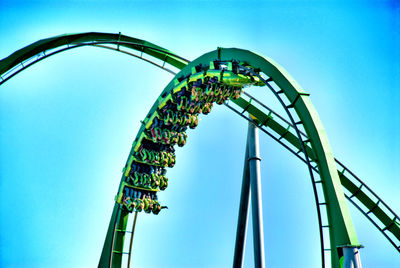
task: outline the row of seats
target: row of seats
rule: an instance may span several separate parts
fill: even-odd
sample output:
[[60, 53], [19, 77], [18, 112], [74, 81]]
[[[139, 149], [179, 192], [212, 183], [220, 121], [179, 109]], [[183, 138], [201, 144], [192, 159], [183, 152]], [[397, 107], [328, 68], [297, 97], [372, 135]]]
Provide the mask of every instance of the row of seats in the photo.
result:
[[145, 163], [150, 165], [166, 167], [172, 167], [175, 165], [176, 157], [174, 152], [160, 151], [153, 150], [144, 148], [143, 144], [139, 150], [139, 151], [135, 153], [135, 159], [141, 163]]
[[156, 215], [163, 209], [167, 207], [160, 206], [162, 205], [156, 200], [151, 199], [149, 196], [144, 196], [141, 198], [137, 198], [133, 199], [129, 197], [124, 197], [123, 202], [124, 206], [128, 209], [129, 212], [136, 211], [140, 212], [142, 210], [147, 213], [151, 213], [151, 212]]
[[158, 175], [165, 175], [166, 173], [166, 169], [162, 167], [158, 166], [154, 166], [140, 163], [138, 162], [134, 162], [131, 166], [130, 172], [129, 175], [132, 176], [134, 175], [134, 172], [144, 173], [148, 173], [150, 174], [154, 173]]
[[122, 199], [122, 203], [126, 209], [130, 212], [137, 211], [144, 211], [147, 213], [153, 212], [154, 214], [158, 214], [162, 209], [167, 207], [162, 207], [158, 201], [157, 197], [156, 192], [144, 191], [139, 189], [135, 189], [131, 187], [124, 187], [124, 194]]
[[132, 187], [126, 186], [128, 187], [124, 187], [123, 196], [124, 198], [128, 197], [132, 199], [143, 199], [144, 197], [148, 197], [153, 200], [158, 200], [158, 198], [156, 194], [156, 192], [147, 190], [139, 189]]
[[186, 143], [187, 134], [183, 131], [184, 132], [179, 132], [167, 129], [168, 128], [154, 127], [149, 130], [145, 130], [145, 136], [147, 139], [151, 139], [154, 143], [160, 143], [164, 144], [169, 145], [169, 144], [174, 145], [176, 144], [181, 147]]
[[155, 189], [165, 190], [167, 188], [168, 184], [168, 177], [167, 179], [164, 175], [153, 173], [140, 173], [136, 171], [126, 179], [127, 180], [125, 181], [134, 186], [150, 189], [154, 190]]

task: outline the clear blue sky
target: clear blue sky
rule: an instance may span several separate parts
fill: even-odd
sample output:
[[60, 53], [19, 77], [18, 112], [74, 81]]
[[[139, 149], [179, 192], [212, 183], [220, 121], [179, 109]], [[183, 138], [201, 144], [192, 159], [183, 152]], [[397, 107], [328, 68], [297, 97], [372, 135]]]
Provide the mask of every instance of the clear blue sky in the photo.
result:
[[[398, 106], [400, 99], [400, 13], [398, 1], [111, 1], [61, 1], [2, 1], [0, 5], [0, 58], [4, 58], [16, 50], [40, 39], [62, 34], [92, 31], [121, 33], [155, 43], [191, 60], [219, 46], [244, 48], [272, 58], [285, 68], [310, 95], [325, 127], [335, 155], [359, 176], [398, 213], [400, 213], [400, 114]], [[98, 263], [122, 170], [140, 123], [159, 94], [172, 78], [170, 74], [128, 56], [96, 48], [81, 48], [59, 54], [32, 67], [0, 86], [0, 267], [95, 267]], [[198, 129], [188, 131], [188, 144], [177, 150], [177, 165], [167, 173], [171, 186], [158, 197], [170, 208], [157, 216], [140, 214], [133, 251], [133, 267], [230, 267], [232, 262], [247, 126], [246, 122], [223, 106], [217, 106], [209, 116], [202, 116]], [[267, 267], [320, 267], [319, 241], [315, 208], [310, 180], [305, 166], [268, 137], [262, 134], [261, 139], [263, 205], [266, 261]], [[367, 219], [349, 206], [360, 243], [364, 245], [361, 256], [364, 267], [400, 267], [400, 256]], [[246, 267], [252, 267], [250, 227], [247, 243]], [[276, 107], [276, 102], [271, 98], [269, 105]]]

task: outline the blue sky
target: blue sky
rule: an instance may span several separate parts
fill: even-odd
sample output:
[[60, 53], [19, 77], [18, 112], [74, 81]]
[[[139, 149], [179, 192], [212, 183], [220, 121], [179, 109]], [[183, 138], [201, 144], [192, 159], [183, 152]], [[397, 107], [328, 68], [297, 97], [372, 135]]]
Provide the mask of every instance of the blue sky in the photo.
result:
[[[394, 1], [115, 1], [65, 1], [61, 4], [48, 1], [4, 1], [0, 2], [0, 58], [4, 58], [16, 50], [40, 39], [62, 34], [92, 31], [121, 33], [155, 43], [191, 60], [219, 47], [235, 47], [247, 49], [272, 58], [286, 69], [310, 95], [326, 130], [335, 156], [347, 165], [396, 211], [400, 214], [400, 114], [397, 106], [400, 101], [400, 25], [399, 4]], [[95, 267], [98, 263], [122, 170], [140, 123], [159, 94], [171, 79], [171, 75], [136, 59], [111, 51], [94, 48], [79, 48], [51, 57], [21, 73], [0, 87], [0, 267]], [[177, 150], [177, 165], [167, 173], [171, 185], [158, 197], [170, 208], [157, 216], [140, 214], [133, 250], [133, 267], [230, 267], [232, 262], [247, 126], [246, 122], [222, 106], [217, 106], [209, 116], [202, 116], [198, 128], [188, 131], [188, 144]], [[262, 183], [266, 262], [268, 267], [319, 267], [320, 261], [316, 213], [310, 180], [305, 166], [268, 137], [261, 134]], [[350, 210], [360, 243], [364, 245], [361, 256], [364, 267], [400, 267], [400, 256], [367, 219], [350, 206]], [[245, 266], [251, 268], [251, 227], [248, 233]], [[278, 108], [276, 100], [265, 97], [267, 104]], [[263, 89], [253, 88], [249, 91], [259, 95]]]

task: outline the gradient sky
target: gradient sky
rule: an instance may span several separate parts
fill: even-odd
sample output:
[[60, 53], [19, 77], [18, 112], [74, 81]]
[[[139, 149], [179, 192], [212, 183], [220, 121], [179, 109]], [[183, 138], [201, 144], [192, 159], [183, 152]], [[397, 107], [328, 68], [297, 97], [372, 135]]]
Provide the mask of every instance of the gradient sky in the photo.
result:
[[[0, 0], [0, 58], [4, 58], [16, 50], [41, 39], [61, 34], [93, 31], [123, 34], [152, 42], [191, 60], [219, 47], [236, 47], [250, 50], [273, 59], [285, 68], [310, 95], [327, 132], [334, 154], [372, 188], [395, 212], [400, 213], [400, 114], [398, 106], [400, 102], [400, 13], [398, 1], [111, 1], [61, 1], [14, 1]], [[49, 58], [21, 73], [0, 87], [0, 267], [95, 267], [98, 263], [122, 170], [140, 123], [162, 90], [172, 78], [170, 74], [136, 59], [108, 50], [87, 47], [68, 51]], [[132, 255], [134, 267], [230, 267], [232, 262], [247, 128], [247, 123], [223, 106], [216, 106], [210, 115], [201, 117], [201, 122], [195, 130], [188, 130], [188, 145], [177, 149], [177, 165], [166, 173], [170, 179], [169, 189], [158, 196], [169, 208], [158, 216], [139, 214]], [[267, 136], [261, 134], [262, 181], [266, 267], [320, 267], [318, 227], [312, 189], [306, 166]], [[349, 205], [360, 243], [366, 247], [360, 251], [363, 267], [400, 267], [400, 255], [372, 225], [359, 212]], [[247, 241], [245, 267], [252, 267], [252, 234], [250, 227]], [[278, 107], [276, 100], [265, 96], [267, 105]], [[250, 92], [260, 96], [265, 89], [250, 88]]]

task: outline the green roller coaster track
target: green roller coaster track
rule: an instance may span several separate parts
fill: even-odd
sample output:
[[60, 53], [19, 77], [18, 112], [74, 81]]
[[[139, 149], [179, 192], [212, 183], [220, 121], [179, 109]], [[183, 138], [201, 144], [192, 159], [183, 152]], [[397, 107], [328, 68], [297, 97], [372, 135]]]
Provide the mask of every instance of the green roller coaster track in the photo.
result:
[[[85, 46], [92, 46], [110, 49], [139, 58], [175, 75], [171, 82], [165, 87], [145, 118], [131, 149], [122, 177], [100, 260], [99, 267], [121, 267], [127, 220], [130, 213], [125, 202], [124, 189], [134, 188], [141, 192], [141, 187], [134, 187], [131, 176], [131, 170], [135, 163], [150, 164], [143, 156], [143, 145], [150, 139], [148, 132], [154, 129], [161, 112], [183, 94], [188, 94], [189, 102], [186, 113], [196, 116], [199, 112], [189, 112], [189, 106], [195, 103], [194, 99], [209, 97], [208, 93], [198, 94], [195, 88], [203, 87], [208, 82], [210, 87], [221, 92], [226, 92], [225, 96], [217, 101], [251, 122], [307, 164], [312, 182], [319, 221], [321, 244], [322, 266], [326, 266], [325, 255], [328, 249], [331, 253], [331, 267], [341, 267], [341, 249], [348, 247], [356, 248], [360, 246], [358, 242], [347, 205], [346, 198], [362, 212], [400, 253], [400, 218], [373, 191], [345, 166], [334, 157], [322, 124], [310, 100], [309, 96], [285, 70], [272, 60], [249, 51], [235, 48], [219, 48], [202, 56], [191, 62], [165, 49], [146, 41], [119, 34], [97, 33], [86, 33], [63, 35], [41, 40], [17, 51], [0, 62], [0, 84], [32, 65], [48, 57], [70, 49]], [[247, 85], [262, 86], [272, 92], [283, 106], [290, 120], [286, 120], [242, 89]], [[175, 159], [173, 153], [163, 153], [161, 148], [159, 154], [155, 153], [150, 163], [156, 166], [172, 166]], [[184, 133], [175, 140], [180, 146], [184, 145]], [[324, 248], [325, 238], [331, 244], [329, 249]], [[328, 222], [323, 222], [321, 215], [326, 212]], [[323, 237], [324, 229], [329, 230], [329, 237]], [[147, 190], [154, 192], [160, 190], [156, 187]], [[317, 185], [322, 187], [322, 192], [317, 191]], [[165, 158], [165, 162], [155, 160]], [[176, 104], [182, 109], [182, 105]]]

